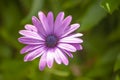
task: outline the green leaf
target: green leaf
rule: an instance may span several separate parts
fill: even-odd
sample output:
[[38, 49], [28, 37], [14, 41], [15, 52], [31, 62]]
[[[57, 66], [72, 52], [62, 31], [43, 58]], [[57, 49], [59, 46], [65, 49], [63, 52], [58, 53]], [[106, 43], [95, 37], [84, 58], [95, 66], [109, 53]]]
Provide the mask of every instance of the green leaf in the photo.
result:
[[117, 75], [115, 80], [120, 80], [120, 79], [119, 75]]
[[[56, 14], [60, 11], [62, 10], [61, 5], [61, 1], [59, 0], [49, 0], [49, 3], [51, 7], [51, 10]], [[48, 8], [48, 10], [49, 10], [49, 9]]]
[[34, 1], [32, 0], [28, 0], [30, 1], [25, 0], [21, 0], [20, 2], [22, 5], [25, 11], [26, 9], [26, 11], [30, 10], [32, 2]]
[[76, 7], [75, 6], [79, 5], [82, 0], [70, 0], [65, 2], [65, 0], [62, 7], [65, 9], [70, 8]]
[[120, 4], [120, 0], [102, 0], [101, 3], [101, 7], [102, 7], [107, 11], [110, 13], [111, 13], [115, 10], [118, 9], [118, 8]]
[[117, 57], [116, 62], [114, 67], [114, 71], [116, 71], [120, 69], [120, 52]]
[[[11, 32], [15, 32], [16, 29], [19, 29], [19, 22], [20, 22], [22, 16], [22, 13], [20, 12], [20, 10], [19, 10], [19, 6], [17, 5], [17, 1], [7, 1], [7, 3], [4, 3], [4, 2], [0, 4], [0, 7], [1, 7], [1, 12], [0, 12], [0, 16], [2, 16], [2, 18], [0, 22], [2, 22], [2, 26], [0, 28], [4, 28], [6, 30], [10, 32], [11, 31]], [[7, 4], [8, 2], [9, 4]], [[6, 6], [6, 4], [8, 5]], [[13, 31], [13, 29], [15, 30]], [[1, 31], [0, 32], [1, 32]], [[15, 36], [15, 35], [14, 36]]]
[[80, 77], [82, 76], [78, 77], [78, 78], [74, 80], [94, 80], [86, 77], [87, 76], [83, 77]]
[[120, 27], [115, 30], [116, 31], [111, 32], [111, 33], [108, 38], [108, 40], [113, 42], [119, 40], [120, 40]]
[[88, 30], [92, 28], [96, 25], [106, 16], [106, 12], [100, 7], [97, 1], [95, 2], [92, 4], [90, 4], [92, 5], [88, 7], [87, 11], [80, 22], [81, 24], [81, 28], [77, 31], [84, 31]]
[[24, 24], [30, 21], [32, 17], [33, 16], [37, 14], [40, 9], [41, 11], [43, 4], [44, 0], [33, 0], [32, 8], [31, 9], [29, 13], [25, 18], [24, 20], [23, 18], [22, 24]]
[[0, 49], [0, 58], [4, 60], [5, 59], [10, 59], [12, 55], [11, 47], [8, 46], [2, 43], [1, 42]]
[[[2, 33], [0, 35], [3, 39], [5, 41], [13, 47], [17, 49], [20, 49], [21, 47], [21, 46], [16, 39], [12, 36], [11, 36], [9, 32], [4, 29], [2, 29], [0, 33]], [[18, 47], [18, 45], [19, 45], [19, 46]]]
[[11, 59], [7, 60], [4, 60], [0, 67], [1, 72], [3, 77], [3, 80], [24, 80], [24, 78], [27, 78], [28, 71], [30, 68], [31, 67], [30, 64], [26, 63], [26, 64], [23, 62], [19, 60], [15, 59]]
[[67, 71], [63, 71], [55, 69], [46, 69], [46, 71], [53, 74], [58, 76], [65, 77], [69, 76], [71, 74]]
[[111, 48], [105, 53], [104, 54], [104, 55], [100, 57], [100, 58], [96, 60], [96, 64], [94, 65], [93, 69], [90, 70], [90, 72], [88, 72], [87, 76], [90, 77], [104, 77], [110, 75], [113, 71], [114, 63], [119, 52], [119, 50], [120, 46], [118, 45], [114, 46], [111, 47], [113, 48]]

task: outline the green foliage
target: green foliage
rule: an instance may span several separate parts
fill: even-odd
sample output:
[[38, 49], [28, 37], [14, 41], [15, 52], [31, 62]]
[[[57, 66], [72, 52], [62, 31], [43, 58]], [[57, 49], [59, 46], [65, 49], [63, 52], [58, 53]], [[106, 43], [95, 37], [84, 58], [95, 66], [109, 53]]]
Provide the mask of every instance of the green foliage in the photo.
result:
[[[0, 80], [120, 80], [120, 0], [67, 0], [0, 0]], [[59, 65], [55, 63], [51, 69], [46, 68], [44, 71], [40, 71], [38, 68], [39, 59], [29, 62], [24, 62], [23, 60], [24, 56], [19, 53], [20, 49], [25, 45], [18, 43], [17, 38], [21, 36], [18, 33], [19, 30], [24, 29], [24, 25], [28, 23], [31, 23], [31, 17], [33, 16], [37, 16], [38, 11], [42, 11], [46, 13], [49, 11], [53, 11], [54, 15], [56, 16], [60, 11], [64, 11], [66, 16], [68, 15], [72, 15], [73, 19], [72, 23], [76, 23], [74, 22], [80, 23], [81, 27], [76, 31], [82, 33], [85, 35], [81, 38], [84, 40], [83, 46], [83, 50], [82, 51], [78, 51], [72, 54], [74, 54], [74, 58], [72, 59], [69, 58], [70, 62], [68, 66], [63, 65]]]
[[39, 10], [43, 9], [42, 8], [42, 6], [44, 3], [43, 4], [44, 0], [33, 0], [31, 9], [29, 13], [25, 18], [24, 20], [23, 18], [22, 24], [24, 24], [30, 22], [32, 16], [37, 14]]
[[116, 77], [116, 80], [120, 80], [120, 78], [118, 74]]
[[114, 69], [116, 71], [120, 70], [120, 53], [119, 53], [116, 59], [116, 61]]
[[110, 13], [114, 12], [114, 10], [119, 9], [120, 1], [118, 0], [102, 0], [101, 3], [101, 5], [104, 9]]
[[[99, 22], [106, 16], [106, 12], [100, 7], [98, 1], [96, 1], [92, 3], [88, 8], [83, 17], [81, 21], [81, 28], [78, 30], [83, 31], [84, 31], [88, 30], [92, 28], [96, 25], [99, 23], [97, 22]], [[89, 26], [88, 27], [88, 25], [89, 25]]]

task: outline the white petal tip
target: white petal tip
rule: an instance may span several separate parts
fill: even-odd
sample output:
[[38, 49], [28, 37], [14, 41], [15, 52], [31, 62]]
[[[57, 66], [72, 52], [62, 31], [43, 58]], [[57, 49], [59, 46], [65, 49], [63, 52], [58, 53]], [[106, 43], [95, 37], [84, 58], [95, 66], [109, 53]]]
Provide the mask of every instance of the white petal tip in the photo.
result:
[[52, 64], [50, 63], [47, 64], [48, 68], [52, 68]]
[[57, 62], [57, 64], [61, 64], [61, 62]]
[[80, 32], [80, 36], [83, 36], [82, 32], [81, 34]]
[[63, 63], [67, 66], [69, 64], [67, 63]]
[[62, 63], [65, 65], [68, 65], [70, 63], [67, 61]]
[[80, 25], [81, 24], [77, 23], [76, 26], [80, 27]]
[[38, 14], [38, 16], [45, 14], [41, 11], [39, 11]]
[[24, 62], [27, 62], [29, 60], [25, 60], [24, 58]]
[[52, 68], [51, 64], [50, 66], [49, 64], [48, 68]]

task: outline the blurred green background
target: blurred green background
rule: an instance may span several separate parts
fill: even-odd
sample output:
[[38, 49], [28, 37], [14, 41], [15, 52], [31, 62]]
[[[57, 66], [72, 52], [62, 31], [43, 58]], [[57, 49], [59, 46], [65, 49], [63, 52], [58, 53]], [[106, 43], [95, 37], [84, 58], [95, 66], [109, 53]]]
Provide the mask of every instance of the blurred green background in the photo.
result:
[[[120, 0], [0, 0], [0, 80], [120, 80]], [[84, 41], [83, 45], [84, 49], [82, 51], [78, 51], [72, 54], [74, 54], [74, 58], [72, 59], [69, 58], [70, 62], [68, 66], [63, 65], [59, 65], [55, 63], [51, 70], [47, 68], [43, 71], [40, 71], [38, 68], [39, 59], [35, 59], [34, 61], [30, 62], [24, 62], [23, 60], [24, 56], [19, 53], [20, 49], [25, 45], [20, 44], [17, 40], [17, 38], [21, 36], [17, 33], [20, 29], [24, 29], [24, 25], [28, 23], [31, 23], [31, 17], [35, 15], [37, 16], [38, 11], [42, 11], [46, 13], [49, 11], [53, 11], [54, 15], [56, 16], [60, 11], [64, 11], [66, 16], [70, 15], [74, 16], [73, 17], [72, 23], [76, 23], [76, 22], [81, 24], [81, 27], [76, 31], [85, 34], [82, 38]]]

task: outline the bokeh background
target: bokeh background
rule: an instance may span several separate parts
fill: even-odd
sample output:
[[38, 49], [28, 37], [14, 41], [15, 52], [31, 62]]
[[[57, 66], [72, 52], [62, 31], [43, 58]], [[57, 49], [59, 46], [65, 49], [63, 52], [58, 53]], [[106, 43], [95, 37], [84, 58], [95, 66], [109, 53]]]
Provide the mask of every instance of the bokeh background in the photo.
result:
[[[120, 80], [120, 0], [0, 0], [0, 80]], [[81, 24], [81, 27], [76, 31], [82, 33], [85, 35], [81, 38], [84, 40], [83, 46], [83, 50], [82, 51], [78, 51], [72, 54], [74, 54], [74, 58], [72, 59], [69, 58], [70, 62], [68, 66], [63, 65], [59, 65], [55, 63], [54, 64], [52, 68], [52, 69], [45, 68], [45, 70], [41, 72], [38, 68], [39, 59], [35, 59], [34, 61], [30, 62], [24, 62], [23, 60], [24, 56], [19, 53], [20, 49], [25, 45], [20, 44], [17, 40], [17, 38], [21, 36], [18, 33], [19, 30], [24, 29], [24, 25], [28, 23], [31, 23], [31, 17], [34, 15], [38, 16], [37, 15], [38, 11], [42, 11], [46, 14], [49, 10], [53, 12], [55, 16], [61, 11], [64, 11], [66, 16], [71, 15], [72, 15], [73, 18], [72, 23], [76, 23], [76, 22]]]

